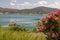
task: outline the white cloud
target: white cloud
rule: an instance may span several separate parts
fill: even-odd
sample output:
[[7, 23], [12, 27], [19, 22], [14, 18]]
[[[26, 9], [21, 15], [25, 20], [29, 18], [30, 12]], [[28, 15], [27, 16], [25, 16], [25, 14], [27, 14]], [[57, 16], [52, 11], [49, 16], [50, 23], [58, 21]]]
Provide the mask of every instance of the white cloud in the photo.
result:
[[47, 7], [56, 8], [60, 8], [60, 2], [58, 1], [53, 3], [52, 3], [47, 6]]
[[11, 6], [15, 6], [15, 4], [11, 2], [10, 4]]
[[43, 6], [48, 4], [47, 1], [40, 1], [36, 3], [33, 3], [33, 4], [29, 2], [25, 2], [22, 4], [16, 4], [15, 7], [19, 8], [19, 7], [24, 9], [27, 8], [32, 8], [40, 6]]
[[24, 2], [25, 5], [33, 5], [29, 2]]
[[26, 8], [30, 8], [32, 5], [32, 3], [28, 2], [23, 2], [25, 3], [21, 4], [10, 3], [10, 5], [15, 7], [16, 8], [25, 9]]
[[[60, 8], [60, 2], [58, 1], [54, 2], [50, 4], [47, 3], [49, 2], [42, 0], [44, 1], [39, 1], [35, 3], [25, 2], [21, 4], [20, 4], [12, 2], [11, 1], [10, 5], [16, 8], [21, 9], [32, 8], [42, 6], [54, 8]], [[14, 1], [16, 2], [16, 0]]]
[[44, 6], [48, 4], [47, 1], [40, 1], [34, 4], [32, 5], [37, 6]]
[[47, 4], [47, 1], [40, 1], [37, 3], [42, 4]]
[[17, 0], [10, 0], [13, 2], [17, 2]]

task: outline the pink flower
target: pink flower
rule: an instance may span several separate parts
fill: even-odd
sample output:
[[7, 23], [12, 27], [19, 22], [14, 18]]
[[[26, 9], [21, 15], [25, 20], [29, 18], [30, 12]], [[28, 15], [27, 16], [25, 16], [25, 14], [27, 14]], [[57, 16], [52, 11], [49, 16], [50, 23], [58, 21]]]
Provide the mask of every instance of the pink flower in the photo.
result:
[[55, 19], [56, 21], [60, 21], [60, 18], [56, 17]]
[[43, 18], [39, 20], [44, 21], [46, 20]]
[[55, 13], [55, 15], [59, 15], [60, 14], [60, 10], [57, 10]]
[[48, 15], [47, 18], [50, 19], [53, 17], [50, 15]]
[[53, 14], [58, 15], [60, 14], [56, 12]]
[[52, 35], [52, 38], [56, 38], [56, 34], [54, 32]]
[[40, 30], [43, 31], [46, 29], [44, 25], [42, 25], [41, 27], [40, 25]]
[[50, 15], [51, 15], [55, 12], [51, 12], [49, 13], [47, 14]]
[[58, 33], [56, 33], [56, 37], [59, 37]]
[[52, 38], [57, 38], [59, 36], [58, 33], [53, 33], [52, 36]]
[[60, 10], [58, 10], [55, 12], [60, 14]]

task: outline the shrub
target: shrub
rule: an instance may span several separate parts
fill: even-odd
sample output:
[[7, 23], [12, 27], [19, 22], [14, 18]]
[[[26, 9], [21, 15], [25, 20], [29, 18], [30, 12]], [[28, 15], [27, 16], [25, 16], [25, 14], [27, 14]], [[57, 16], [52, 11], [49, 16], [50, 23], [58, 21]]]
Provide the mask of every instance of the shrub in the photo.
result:
[[47, 40], [58, 40], [60, 36], [60, 10], [58, 10], [55, 12], [47, 13], [49, 14], [45, 17], [47, 18], [42, 18], [41, 20], [40, 31], [44, 33], [48, 36]]
[[37, 32], [37, 28], [35, 28], [34, 27], [33, 32]]

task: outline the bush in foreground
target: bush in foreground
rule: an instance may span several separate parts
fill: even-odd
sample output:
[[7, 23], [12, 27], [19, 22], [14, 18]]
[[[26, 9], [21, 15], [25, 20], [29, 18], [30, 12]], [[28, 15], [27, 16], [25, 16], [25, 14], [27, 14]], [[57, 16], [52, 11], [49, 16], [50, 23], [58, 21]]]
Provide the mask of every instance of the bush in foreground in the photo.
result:
[[47, 15], [46, 18], [42, 18], [41, 20], [40, 31], [45, 33], [48, 37], [47, 40], [58, 40], [60, 36], [60, 10], [55, 11], [57, 12], [52, 12]]

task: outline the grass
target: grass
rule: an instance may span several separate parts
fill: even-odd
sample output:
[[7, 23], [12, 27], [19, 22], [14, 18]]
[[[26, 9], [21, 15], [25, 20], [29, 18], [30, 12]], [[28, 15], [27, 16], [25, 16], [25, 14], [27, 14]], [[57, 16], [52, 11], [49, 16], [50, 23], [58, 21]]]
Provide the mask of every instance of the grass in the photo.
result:
[[0, 40], [46, 40], [46, 35], [42, 34], [44, 33], [40, 33], [28, 32], [24, 32], [18, 31], [20, 32], [17, 31], [5, 30], [0, 29]]

